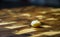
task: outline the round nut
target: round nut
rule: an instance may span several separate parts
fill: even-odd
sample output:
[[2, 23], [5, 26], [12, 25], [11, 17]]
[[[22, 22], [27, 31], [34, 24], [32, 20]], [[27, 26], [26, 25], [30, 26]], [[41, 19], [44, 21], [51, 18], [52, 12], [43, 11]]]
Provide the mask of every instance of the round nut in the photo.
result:
[[40, 27], [41, 23], [39, 20], [34, 20], [31, 22], [31, 26], [34, 27]]

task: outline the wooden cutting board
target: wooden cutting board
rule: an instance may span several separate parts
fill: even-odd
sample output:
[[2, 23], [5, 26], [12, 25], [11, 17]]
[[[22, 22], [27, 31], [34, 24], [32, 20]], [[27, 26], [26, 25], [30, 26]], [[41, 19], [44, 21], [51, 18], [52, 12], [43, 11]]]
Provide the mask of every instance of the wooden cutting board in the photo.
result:
[[[3, 23], [3, 25], [0, 25], [0, 37], [60, 37], [60, 8], [50, 8], [44, 7], [32, 6], [28, 6], [26, 7], [18, 8], [4, 9], [0, 10], [0, 15], [1, 21], [0, 19], [1, 22], [0, 23]], [[31, 21], [36, 19], [40, 21], [41, 21], [42, 24], [40, 25], [47, 25], [52, 27], [50, 28], [34, 28], [30, 26]], [[7, 22], [12, 22], [12, 21], [16, 22], [12, 24], [10, 23], [9, 23], [5, 25], [4, 23]], [[5, 13], [7, 14], [2, 14]], [[1, 13], [2, 12], [4, 13]], [[5, 17], [5, 15], [6, 15], [6, 16]], [[2, 27], [1, 28], [1, 26], [2, 26]]]

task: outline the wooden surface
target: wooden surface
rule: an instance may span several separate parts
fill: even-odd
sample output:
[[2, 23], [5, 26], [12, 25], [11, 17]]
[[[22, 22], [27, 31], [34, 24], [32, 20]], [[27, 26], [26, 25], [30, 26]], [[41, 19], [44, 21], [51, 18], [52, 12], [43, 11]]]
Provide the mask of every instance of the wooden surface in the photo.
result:
[[[11, 21], [16, 22], [11, 24], [10, 23], [5, 25], [6, 24], [0, 25], [0, 37], [60, 37], [60, 8], [52, 8], [42, 7], [32, 6], [28, 6], [28, 7], [14, 8], [8, 9], [4, 9], [0, 10], [0, 23], [4, 23], [13, 22]], [[31, 21], [36, 19], [40, 21], [41, 21], [42, 24], [40, 25], [47, 25], [52, 27], [49, 28], [34, 28], [30, 26]]]

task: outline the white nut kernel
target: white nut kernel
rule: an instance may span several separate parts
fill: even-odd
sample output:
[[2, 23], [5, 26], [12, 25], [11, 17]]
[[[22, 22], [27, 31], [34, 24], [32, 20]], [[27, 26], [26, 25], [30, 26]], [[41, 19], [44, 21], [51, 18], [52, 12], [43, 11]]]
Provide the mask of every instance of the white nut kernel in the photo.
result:
[[36, 20], [34, 20], [31, 22], [31, 26], [34, 27], [40, 27], [40, 23], [41, 25], [40, 21]]

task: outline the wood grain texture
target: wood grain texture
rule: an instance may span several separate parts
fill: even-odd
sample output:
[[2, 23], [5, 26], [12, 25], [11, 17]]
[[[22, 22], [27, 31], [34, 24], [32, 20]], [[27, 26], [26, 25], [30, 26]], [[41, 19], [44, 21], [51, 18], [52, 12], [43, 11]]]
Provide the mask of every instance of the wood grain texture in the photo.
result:
[[[6, 25], [2, 25], [4, 26], [0, 25], [0, 37], [60, 37], [60, 8], [50, 8], [44, 7], [32, 6], [28, 6], [26, 7], [18, 8], [4, 9], [0, 10], [0, 20], [1, 18], [0, 23], [11, 22], [13, 21], [17, 23], [10, 24], [10, 23]], [[41, 23], [41, 25], [47, 25], [52, 27], [50, 28], [34, 28], [30, 26], [31, 22], [31, 21], [36, 20], [36, 19], [40, 21]]]

